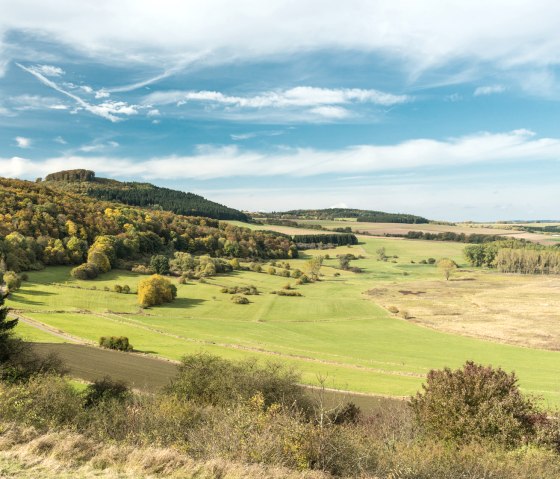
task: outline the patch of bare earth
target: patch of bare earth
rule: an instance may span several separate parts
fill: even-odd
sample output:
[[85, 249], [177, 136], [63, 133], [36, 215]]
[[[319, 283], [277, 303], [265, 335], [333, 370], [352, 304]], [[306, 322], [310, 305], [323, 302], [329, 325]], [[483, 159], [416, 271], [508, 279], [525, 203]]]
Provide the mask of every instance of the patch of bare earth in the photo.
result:
[[411, 317], [409, 321], [443, 331], [524, 346], [554, 350], [560, 350], [560, 277], [487, 273], [460, 272], [448, 281], [443, 280], [419, 281], [406, 283], [406, 289], [402, 283], [375, 288], [366, 293], [374, 301], [388, 310], [407, 310]]

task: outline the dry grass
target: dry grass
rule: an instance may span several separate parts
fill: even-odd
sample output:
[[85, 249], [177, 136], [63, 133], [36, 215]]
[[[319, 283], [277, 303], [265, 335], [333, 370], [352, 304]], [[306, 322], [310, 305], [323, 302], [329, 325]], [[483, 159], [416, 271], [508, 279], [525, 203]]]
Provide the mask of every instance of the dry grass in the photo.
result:
[[510, 275], [493, 273], [463, 271], [458, 273], [449, 281], [439, 280], [419, 281], [408, 283], [405, 290], [402, 284], [396, 284], [370, 291], [370, 295], [374, 300], [388, 309], [393, 306], [409, 312], [411, 316], [410, 321], [443, 331], [493, 340], [513, 344], [560, 351], [560, 278], [549, 276]]
[[69, 432], [51, 432], [42, 434], [31, 428], [24, 428], [11, 424], [2, 424], [0, 428], [0, 479], [16, 477], [21, 478], [67, 479], [82, 478], [152, 478], [159, 477], [189, 479], [189, 478], [208, 479], [268, 478], [273, 479], [320, 479], [328, 476], [317, 472], [298, 472], [276, 467], [268, 467], [257, 465], [245, 465], [219, 459], [203, 461], [195, 460], [180, 452], [169, 448], [141, 448], [123, 445], [94, 442], [83, 435]]

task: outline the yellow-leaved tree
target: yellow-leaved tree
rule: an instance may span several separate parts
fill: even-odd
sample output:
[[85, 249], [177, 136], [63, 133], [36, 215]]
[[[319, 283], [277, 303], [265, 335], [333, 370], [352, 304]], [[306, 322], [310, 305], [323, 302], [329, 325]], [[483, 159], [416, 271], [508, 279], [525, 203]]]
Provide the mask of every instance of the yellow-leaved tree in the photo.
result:
[[138, 302], [143, 307], [148, 307], [173, 301], [177, 294], [177, 288], [168, 280], [160, 275], [153, 275], [148, 278], [141, 280], [138, 285]]

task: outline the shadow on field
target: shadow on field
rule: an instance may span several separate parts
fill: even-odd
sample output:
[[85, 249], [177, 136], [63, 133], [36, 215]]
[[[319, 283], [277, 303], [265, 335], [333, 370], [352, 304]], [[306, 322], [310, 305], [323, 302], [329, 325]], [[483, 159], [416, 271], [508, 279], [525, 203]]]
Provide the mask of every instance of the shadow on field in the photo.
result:
[[169, 303], [159, 306], [160, 308], [171, 309], [184, 309], [193, 307], [208, 301], [203, 299], [189, 298], [177, 298], [171, 303]]
[[40, 305], [45, 304], [44, 301], [37, 301], [29, 298], [32, 297], [39, 297], [50, 296], [55, 295], [55, 293], [43, 291], [31, 290], [26, 290], [24, 289], [17, 292], [13, 292], [9, 294], [9, 299], [22, 303], [32, 305]]

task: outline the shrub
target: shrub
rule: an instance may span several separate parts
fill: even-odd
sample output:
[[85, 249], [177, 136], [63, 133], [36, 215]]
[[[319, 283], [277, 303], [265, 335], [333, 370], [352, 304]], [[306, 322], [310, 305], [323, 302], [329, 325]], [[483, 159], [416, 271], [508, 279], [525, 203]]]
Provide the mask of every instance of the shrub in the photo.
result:
[[6, 271], [3, 276], [3, 280], [5, 284], [8, 291], [10, 292], [15, 291], [21, 287], [21, 279], [18, 274], [13, 271]]
[[296, 279], [302, 276], [302, 271], [298, 269], [295, 269], [291, 271], [290, 276], [295, 279]]
[[236, 304], [249, 304], [249, 299], [243, 296], [235, 295], [231, 297], [231, 301]]
[[123, 289], [121, 285], [115, 284], [113, 287], [113, 291], [117, 293], [122, 293], [122, 291]]
[[132, 267], [131, 271], [135, 273], [140, 274], [150, 275], [154, 274], [154, 271], [150, 268], [145, 265], [140, 264], [133, 267]]
[[249, 286], [243, 286], [225, 287], [221, 289], [221, 293], [233, 294], [256, 295], [260, 294], [258, 290], [255, 286], [251, 285]]
[[138, 301], [141, 306], [146, 307], [162, 304], [166, 302], [171, 302], [176, 296], [177, 292], [177, 288], [168, 280], [159, 275], [154, 275], [140, 281], [138, 285]]
[[101, 337], [99, 341], [99, 345], [104, 348], [122, 351], [126, 351], [125, 352], [133, 350], [133, 346], [129, 342], [128, 337], [121, 336], [121, 337], [112, 336], [108, 337]]
[[300, 379], [298, 375], [291, 370], [279, 364], [271, 363], [261, 366], [254, 360], [235, 362], [205, 353], [183, 357], [178, 369], [178, 374], [167, 388], [168, 392], [181, 399], [195, 401], [202, 404], [223, 405], [229, 405], [240, 400], [246, 401], [254, 397], [257, 393], [261, 393], [267, 406], [275, 403], [291, 405], [295, 403], [301, 406], [310, 404], [304, 388], [298, 384]]
[[434, 258], [428, 258], [427, 263], [430, 264], [434, 264], [436, 263], [436, 259]]
[[272, 290], [271, 294], [276, 294], [280, 296], [300, 297], [303, 295], [301, 293], [297, 291], [291, 290], [281, 289], [283, 290], [273, 291]]
[[84, 393], [85, 400], [84, 405], [87, 407], [91, 407], [103, 401], [113, 400], [121, 402], [131, 397], [131, 392], [125, 382], [113, 380], [107, 376], [101, 379], [95, 380], [92, 384], [88, 385]]
[[84, 263], [72, 269], [70, 273], [72, 277], [82, 280], [88, 280], [95, 279], [99, 274], [99, 268], [95, 264], [91, 263]]
[[125, 294], [129, 294], [131, 290], [129, 286], [125, 284], [125, 285], [122, 286], [122, 293]]
[[275, 275], [276, 273], [276, 269], [274, 267], [270, 266], [267, 269], [267, 273], [271, 275]]
[[412, 318], [413, 316], [406, 310], [400, 310], [400, 315], [402, 318], [407, 320]]
[[98, 269], [100, 273], [104, 273], [110, 271], [111, 267], [111, 264], [109, 259], [105, 253], [97, 249], [91, 249], [88, 255], [87, 259], [87, 263], [91, 263], [95, 265]]
[[396, 314], [400, 311], [399, 310], [396, 306], [390, 306], [388, 309], [388, 311], [394, 314]]
[[260, 264], [256, 263], [252, 263], [250, 266], [251, 271], [260, 273], [261, 271], [262, 273], [262, 267]]
[[533, 436], [535, 432], [534, 425], [538, 412], [532, 400], [523, 396], [518, 386], [516, 377], [514, 373], [509, 374], [502, 370], [468, 361], [463, 367], [454, 371], [448, 368], [430, 371], [422, 391], [411, 399], [411, 406], [417, 420], [427, 433], [443, 440], [465, 442], [484, 439], [493, 441], [508, 446], [520, 445], [524, 439]]

